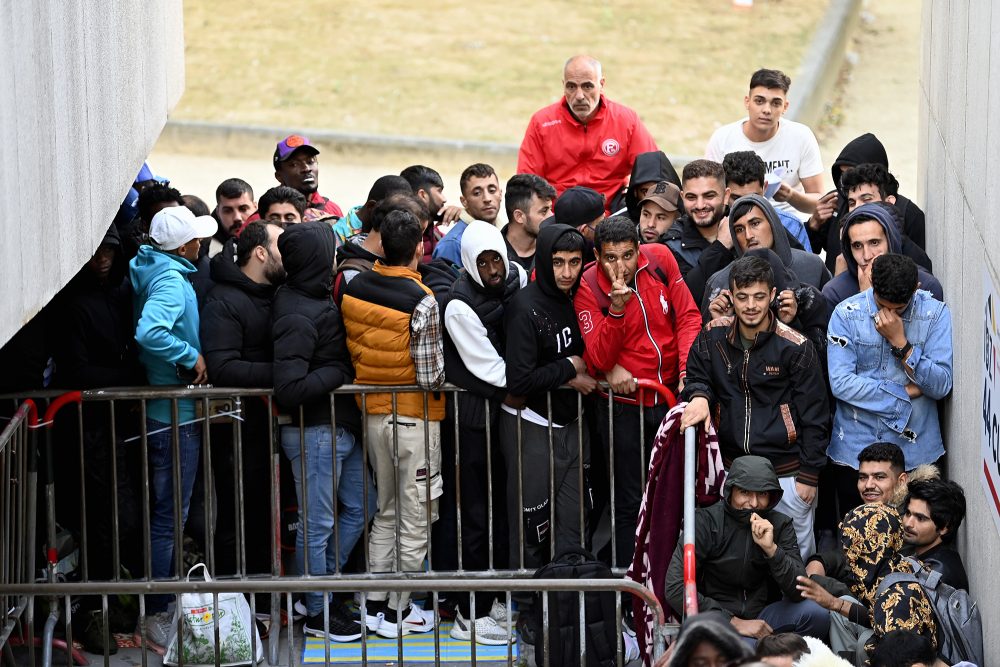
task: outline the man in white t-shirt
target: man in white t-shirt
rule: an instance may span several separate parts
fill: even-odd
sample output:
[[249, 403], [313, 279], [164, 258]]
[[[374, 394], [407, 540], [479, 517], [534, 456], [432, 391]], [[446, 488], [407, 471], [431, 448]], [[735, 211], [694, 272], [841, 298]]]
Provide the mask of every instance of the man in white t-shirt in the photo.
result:
[[766, 164], [769, 184], [777, 175], [782, 183], [771, 196], [777, 208], [805, 220], [815, 209], [816, 201], [823, 191], [823, 169], [817, 140], [807, 125], [781, 118], [788, 108], [787, 94], [791, 82], [789, 77], [779, 70], [761, 69], [753, 74], [750, 81], [749, 92], [744, 101], [748, 117], [719, 128], [714, 132], [706, 147], [706, 158], [721, 163], [726, 154], [736, 151], [751, 150], [757, 153]]

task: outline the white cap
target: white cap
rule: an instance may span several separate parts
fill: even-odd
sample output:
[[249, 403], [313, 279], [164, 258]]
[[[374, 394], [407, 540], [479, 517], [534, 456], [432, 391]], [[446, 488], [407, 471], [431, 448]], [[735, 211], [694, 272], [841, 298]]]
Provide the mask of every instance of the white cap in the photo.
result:
[[186, 206], [175, 206], [163, 209], [155, 214], [151, 222], [149, 235], [153, 245], [162, 250], [174, 250], [186, 243], [195, 239], [201, 239], [213, 236], [217, 232], [218, 226], [216, 220], [210, 216], [195, 216]]

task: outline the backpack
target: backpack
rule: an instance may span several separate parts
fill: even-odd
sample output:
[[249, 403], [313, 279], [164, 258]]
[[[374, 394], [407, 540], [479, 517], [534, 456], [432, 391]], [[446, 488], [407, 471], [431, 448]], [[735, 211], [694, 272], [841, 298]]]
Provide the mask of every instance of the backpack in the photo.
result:
[[[607, 316], [611, 304], [610, 297], [600, 287], [597, 273], [600, 269], [596, 262], [591, 262], [584, 271], [582, 279], [586, 281], [603, 315]], [[666, 273], [655, 254], [646, 252], [639, 245], [639, 254], [648, 260], [647, 268], [654, 273], [665, 286], [669, 289], [671, 283]]]
[[966, 660], [980, 667], [984, 666], [983, 637], [981, 615], [976, 602], [972, 600], [967, 591], [956, 589], [942, 581], [940, 572], [928, 569], [915, 558], [903, 557], [914, 568], [915, 574], [895, 572], [885, 576], [879, 585], [877, 595], [881, 595], [895, 583], [918, 583], [930, 601], [934, 611], [938, 638], [938, 654], [951, 665]]
[[[544, 642], [543, 627], [547, 624], [549, 636], [549, 664], [564, 667], [584, 667], [580, 662], [580, 594], [576, 591], [561, 591], [548, 593], [548, 622], [543, 620], [542, 594], [536, 594], [529, 622], [535, 632], [535, 667], [544, 667]], [[584, 611], [586, 651], [586, 667], [613, 667], [616, 663], [618, 642], [621, 630], [615, 626], [617, 595], [614, 590], [584, 593]], [[589, 552], [580, 548], [569, 548], [533, 574], [535, 579], [616, 579], [607, 564], [599, 561]]]

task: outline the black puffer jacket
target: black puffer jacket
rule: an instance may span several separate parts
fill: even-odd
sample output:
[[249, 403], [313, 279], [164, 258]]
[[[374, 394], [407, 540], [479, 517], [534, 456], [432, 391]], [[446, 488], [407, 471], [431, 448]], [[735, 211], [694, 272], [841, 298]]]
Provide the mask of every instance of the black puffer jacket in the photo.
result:
[[[698, 607], [700, 611], [719, 610], [743, 619], [755, 619], [767, 604], [785, 597], [794, 602], [803, 599], [796, 587], [796, 577], [805, 575], [793, 524], [788, 516], [770, 509], [758, 509], [755, 513], [771, 522], [777, 551], [768, 559], [761, 548], [753, 542], [748, 521], [753, 511], [733, 508], [730, 503], [733, 488], [738, 487], [745, 490], [770, 492], [769, 508], [774, 507], [781, 500], [782, 492], [776, 473], [768, 460], [755, 456], [745, 456], [733, 462], [723, 490], [724, 500], [709, 507], [696, 510], [696, 533], [695, 542]], [[673, 609], [683, 609], [683, 544], [679, 543], [674, 552], [666, 575], [665, 598]]]
[[210, 262], [211, 276], [214, 286], [207, 295], [201, 311], [200, 337], [211, 383], [217, 386], [234, 387], [271, 387], [273, 383], [272, 363], [274, 347], [271, 332], [271, 302], [276, 288], [272, 285], [256, 283], [246, 276], [236, 264], [235, 239], [229, 239], [219, 253]]
[[[291, 413], [294, 423], [298, 424], [300, 405], [303, 409], [305, 426], [331, 423], [329, 392], [353, 380], [354, 372], [340, 315], [331, 295], [335, 243], [332, 227], [321, 220], [291, 226], [279, 237], [278, 245], [287, 275], [286, 283], [276, 291], [273, 302], [274, 376], [275, 393], [279, 406]], [[336, 399], [336, 424], [352, 430], [356, 435], [360, 435], [360, 414], [352, 395], [338, 395]]]

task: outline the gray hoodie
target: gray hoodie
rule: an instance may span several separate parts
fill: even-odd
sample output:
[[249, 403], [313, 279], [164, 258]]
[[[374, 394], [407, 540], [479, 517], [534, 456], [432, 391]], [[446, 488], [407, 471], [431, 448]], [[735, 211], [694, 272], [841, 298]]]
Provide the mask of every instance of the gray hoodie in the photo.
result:
[[[736, 200], [730, 207], [728, 222], [734, 243], [734, 251], [737, 257], [742, 257], [744, 252], [735, 241], [736, 235], [733, 229], [735, 221], [744, 215], [750, 206], [755, 206], [762, 210], [771, 228], [773, 243], [771, 248], [778, 256], [786, 268], [790, 269], [799, 282], [821, 289], [831, 279], [831, 275], [818, 255], [790, 247], [785, 230], [771, 203], [765, 198], [755, 194], [750, 194]], [[702, 312], [707, 312], [707, 304], [723, 289], [728, 289], [731, 264], [712, 275], [707, 281], [704, 295]]]

